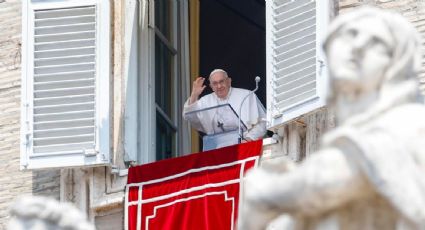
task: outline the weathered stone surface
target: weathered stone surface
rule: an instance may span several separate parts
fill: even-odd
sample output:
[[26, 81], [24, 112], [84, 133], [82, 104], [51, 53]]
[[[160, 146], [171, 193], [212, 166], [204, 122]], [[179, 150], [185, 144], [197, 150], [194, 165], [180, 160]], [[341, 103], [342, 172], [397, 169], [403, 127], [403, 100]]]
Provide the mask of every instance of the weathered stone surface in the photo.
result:
[[9, 207], [18, 195], [27, 194], [41, 194], [59, 199], [59, 183], [60, 175], [58, 170], [24, 171], [19, 171], [20, 147], [20, 117], [21, 57], [21, 0], [9, 0], [7, 1], [0, 1], [0, 29], [1, 33], [0, 40], [0, 184], [0, 229], [5, 229], [9, 219]]

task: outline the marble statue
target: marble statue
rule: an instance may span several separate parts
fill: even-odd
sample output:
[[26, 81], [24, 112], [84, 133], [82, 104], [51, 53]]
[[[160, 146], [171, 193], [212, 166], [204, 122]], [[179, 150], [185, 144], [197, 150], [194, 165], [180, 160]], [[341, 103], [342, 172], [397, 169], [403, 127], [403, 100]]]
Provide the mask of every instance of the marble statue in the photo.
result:
[[23, 196], [16, 201], [12, 206], [10, 211], [11, 217], [8, 227], [9, 230], [95, 230], [94, 225], [87, 221], [86, 216], [75, 207], [68, 203], [61, 203], [51, 198], [31, 196]]
[[352, 11], [338, 17], [331, 23], [329, 32], [323, 46], [329, 67], [330, 76], [329, 105], [335, 113], [336, 127], [324, 135], [320, 150], [313, 154], [299, 165], [293, 166], [283, 160], [276, 162], [268, 162], [248, 173], [244, 186], [243, 203], [240, 211], [238, 223], [239, 229], [248, 230], [266, 229], [270, 222], [279, 217], [275, 225], [269, 225], [268, 229], [305, 229], [309, 230], [326, 229], [356, 230], [361, 229], [395, 229], [400, 230], [425, 229], [425, 108], [419, 91], [417, 75], [421, 64], [421, 45], [418, 34], [411, 24], [401, 16], [392, 12], [367, 7]]

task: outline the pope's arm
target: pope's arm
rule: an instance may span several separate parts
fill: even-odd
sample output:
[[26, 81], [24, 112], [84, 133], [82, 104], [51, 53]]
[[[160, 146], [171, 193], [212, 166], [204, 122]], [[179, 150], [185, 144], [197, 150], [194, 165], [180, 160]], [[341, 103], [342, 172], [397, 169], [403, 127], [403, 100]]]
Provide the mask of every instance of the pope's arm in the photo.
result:
[[366, 179], [357, 165], [349, 160], [341, 149], [331, 147], [317, 152], [299, 166], [285, 173], [266, 167], [253, 170], [248, 173], [244, 183], [244, 205], [240, 214], [239, 229], [250, 230], [255, 230], [264, 229], [270, 221], [283, 212], [290, 214], [295, 214], [300, 212], [304, 214], [313, 216], [319, 213], [330, 210], [342, 204], [347, 203], [369, 193], [370, 189]]
[[245, 139], [251, 141], [249, 140], [254, 140], [261, 139], [264, 135], [266, 132], [266, 121], [261, 118], [259, 118], [257, 123], [252, 126], [252, 128], [247, 131], [244, 135]]
[[183, 118], [188, 121], [193, 128], [199, 131], [206, 133], [206, 131], [202, 124], [201, 120], [202, 118], [202, 113], [188, 113], [199, 109], [200, 109], [202, 104], [200, 100], [195, 101], [195, 102], [190, 104], [190, 97], [185, 103], [183, 109]]
[[200, 95], [204, 90], [206, 86], [204, 84], [205, 78], [201, 77], [199, 77], [193, 82], [192, 87], [192, 91], [190, 96], [186, 102], [185, 103], [183, 109], [183, 114], [182, 114], [184, 119], [190, 122], [191, 126], [199, 131], [206, 133], [205, 129], [201, 123], [202, 115], [201, 113], [195, 113], [187, 114], [190, 112], [202, 108], [202, 101], [198, 100]]
[[253, 111], [252, 109], [247, 110], [251, 112], [256, 110], [257, 112], [256, 114], [257, 116], [254, 122], [250, 121], [250, 127], [244, 134], [245, 139], [249, 141], [254, 140], [261, 139], [265, 135], [267, 130], [266, 127], [266, 114], [265, 110], [263, 106], [255, 94], [252, 94], [250, 99], [249, 101], [249, 105], [255, 107]]

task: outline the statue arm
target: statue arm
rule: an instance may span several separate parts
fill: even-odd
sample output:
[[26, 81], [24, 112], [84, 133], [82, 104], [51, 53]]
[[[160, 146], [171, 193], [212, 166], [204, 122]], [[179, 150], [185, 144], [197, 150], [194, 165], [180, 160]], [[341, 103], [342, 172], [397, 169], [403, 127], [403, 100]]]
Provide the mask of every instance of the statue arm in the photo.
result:
[[351, 150], [344, 149], [345, 152], [337, 148], [327, 148], [314, 154], [298, 167], [286, 173], [278, 173], [262, 168], [255, 170], [248, 174], [245, 183], [244, 205], [241, 214], [241, 229], [264, 229], [267, 223], [282, 213], [309, 215], [314, 215], [331, 209], [367, 194], [370, 189], [365, 178], [358, 167], [346, 157], [346, 153]]

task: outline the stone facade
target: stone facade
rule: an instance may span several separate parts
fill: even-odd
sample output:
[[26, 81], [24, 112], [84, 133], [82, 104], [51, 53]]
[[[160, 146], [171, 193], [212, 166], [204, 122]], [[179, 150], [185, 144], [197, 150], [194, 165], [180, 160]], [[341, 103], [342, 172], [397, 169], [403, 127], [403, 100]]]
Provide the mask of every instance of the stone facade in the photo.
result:
[[17, 0], [4, 0], [0, 2], [0, 29], [1, 33], [0, 40], [0, 184], [0, 229], [5, 229], [9, 216], [8, 210], [10, 206], [17, 196], [24, 194], [33, 194], [50, 196], [56, 199], [60, 199], [60, 170], [20, 171], [19, 167], [20, 153], [20, 100], [21, 74], [21, 1]]

